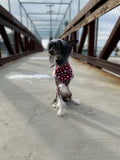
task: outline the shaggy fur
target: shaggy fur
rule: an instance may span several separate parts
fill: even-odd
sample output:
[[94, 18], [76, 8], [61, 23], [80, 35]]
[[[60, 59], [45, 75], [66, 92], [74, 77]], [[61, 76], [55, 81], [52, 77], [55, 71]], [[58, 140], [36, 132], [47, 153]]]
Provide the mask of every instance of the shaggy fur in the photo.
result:
[[[58, 109], [57, 115], [59, 116], [63, 116], [65, 112], [64, 107], [65, 106], [67, 101], [71, 102], [75, 104], [79, 104], [79, 101], [74, 99], [72, 99], [72, 94], [69, 88], [69, 80], [71, 80], [74, 76], [71, 68], [70, 67], [69, 63], [68, 63], [68, 59], [69, 57], [73, 46], [77, 44], [78, 41], [76, 40], [72, 40], [68, 42], [65, 41], [60, 39], [56, 39], [58, 40], [51, 40], [48, 45], [49, 59], [52, 64], [52, 68], [54, 65], [56, 66], [55, 71], [54, 73], [56, 88], [56, 97], [53, 102], [52, 106], [57, 109]], [[56, 76], [56, 74], [55, 72], [57, 72], [56, 70], [62, 66], [63, 66], [64, 69], [64, 65], [67, 66], [66, 69], [69, 65], [69, 70], [67, 71], [65, 69], [65, 72], [71, 72], [69, 73], [72, 75], [64, 77], [65, 81], [67, 77], [69, 77], [69, 79], [66, 84], [65, 82], [61, 80], [62, 78], [63, 80], [63, 76], [60, 80], [60, 76]], [[67, 74], [59, 73], [63, 75], [64, 76]], [[68, 66], [66, 65], [68, 64]], [[64, 72], [63, 70], [62, 72]]]

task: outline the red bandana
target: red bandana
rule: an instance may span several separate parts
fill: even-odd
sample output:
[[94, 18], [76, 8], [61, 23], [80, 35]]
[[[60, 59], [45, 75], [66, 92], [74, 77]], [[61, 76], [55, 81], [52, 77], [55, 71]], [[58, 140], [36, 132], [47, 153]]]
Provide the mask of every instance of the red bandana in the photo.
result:
[[63, 83], [67, 86], [69, 85], [67, 84], [69, 84], [72, 77], [72, 69], [69, 63], [68, 62], [64, 64], [59, 66], [56, 66], [55, 71], [55, 76]]

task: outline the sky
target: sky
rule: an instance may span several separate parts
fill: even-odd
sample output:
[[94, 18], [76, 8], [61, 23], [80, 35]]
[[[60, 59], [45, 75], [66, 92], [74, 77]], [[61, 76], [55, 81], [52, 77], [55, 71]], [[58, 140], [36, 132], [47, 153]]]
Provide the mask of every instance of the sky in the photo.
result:
[[[120, 6], [107, 13], [99, 18], [98, 33], [98, 40], [97, 42], [99, 47], [100, 47], [104, 46], [115, 24], [120, 14]], [[44, 5], [43, 4], [41, 8], [40, 5], [24, 5], [24, 6], [29, 13], [32, 12], [39, 12], [37, 13], [43, 12], [45, 13], [49, 9]], [[11, 4], [11, 11], [14, 16], [16, 16], [17, 19], [20, 20], [20, 16], [19, 5], [18, 0], [10, 0]], [[71, 20], [77, 14], [78, 10], [78, 0], [73, 0], [72, 5], [71, 10], [72, 15], [71, 16]], [[49, 22], [40, 22], [46, 25], [44, 26], [39, 28], [39, 26], [38, 27], [37, 26], [38, 30], [43, 30], [45, 31], [39, 34], [49, 37], [48, 36], [49, 34], [47, 24], [48, 26]], [[66, 9], [66, 6], [62, 6], [60, 9], [57, 4], [54, 7], [54, 12], [58, 12], [59, 11], [62, 13], [64, 13]], [[41, 17], [33, 15], [31, 15], [31, 18], [36, 20], [39, 19], [49, 19], [49, 15], [45, 15]], [[26, 1], [43, 2], [56, 2], [56, 0], [20, 0], [22, 1]], [[8, 0], [0, 0], [0, 4], [4, 6], [7, 10], [9, 8], [8, 5]], [[53, 22], [53, 27], [53, 32], [54, 36], [57, 30], [56, 27], [61, 23], [59, 22]], [[22, 9], [22, 13], [23, 17], [22, 20], [25, 26], [26, 24], [27, 26], [27, 22], [25, 13]], [[48, 39], [44, 38], [43, 37], [42, 42], [44, 47], [46, 48], [48, 43]], [[80, 3], [80, 9], [89, 1], [87, 0], [81, 0]], [[58, 17], [55, 15], [51, 18], [56, 19], [56, 16], [59, 20], [60, 19], [64, 16], [63, 15], [59, 15]], [[31, 26], [29, 20], [28, 23], [28, 29], [31, 29]], [[63, 2], [68, 2], [71, 0], [63, 0]], [[34, 23], [39, 25], [39, 24], [39, 22], [34, 22]], [[68, 19], [68, 13], [66, 16], [66, 19]], [[57, 2], [61, 2], [61, 0], [57, 0]], [[120, 46], [120, 43], [117, 44]], [[36, 35], [38, 35], [37, 33]], [[8, 31], [9, 33], [9, 30]]]

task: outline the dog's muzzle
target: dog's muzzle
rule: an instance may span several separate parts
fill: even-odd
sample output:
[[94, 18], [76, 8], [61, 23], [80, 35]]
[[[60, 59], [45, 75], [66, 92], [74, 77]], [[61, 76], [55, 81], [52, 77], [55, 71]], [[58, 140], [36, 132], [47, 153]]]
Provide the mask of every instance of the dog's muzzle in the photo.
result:
[[49, 52], [50, 55], [53, 56], [55, 55], [53, 49], [50, 49]]

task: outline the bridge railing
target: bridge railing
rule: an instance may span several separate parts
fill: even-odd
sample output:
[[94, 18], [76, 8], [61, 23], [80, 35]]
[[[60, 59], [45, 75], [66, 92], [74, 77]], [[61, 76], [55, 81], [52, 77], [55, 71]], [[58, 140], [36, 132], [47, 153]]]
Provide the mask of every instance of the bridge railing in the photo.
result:
[[[27, 28], [12, 15], [5, 9], [0, 5], [0, 65], [4, 65], [3, 64], [21, 57], [34, 52], [41, 51], [43, 50], [42, 44], [41, 43]], [[7, 49], [7, 55], [6, 52], [6, 47]], [[5, 49], [5, 53], [4, 51]]]
[[[116, 73], [120, 75], [120, 55], [116, 56], [117, 62], [113, 60], [112, 62], [111, 54], [113, 54], [113, 51], [117, 50], [116, 54], [120, 52], [120, 47], [116, 48], [118, 43], [119, 43], [120, 37], [120, 17], [118, 12], [117, 17], [117, 21], [114, 21], [114, 25], [111, 31], [111, 32], [107, 38], [105, 43], [102, 47], [99, 52], [99, 54], [97, 53], [98, 49], [99, 46], [97, 45], [100, 40], [98, 34], [98, 33], [100, 29], [98, 29], [98, 23], [100, 23], [99, 18], [100, 18], [104, 15], [105, 15], [112, 10], [120, 6], [120, 1], [118, 0], [89, 0], [87, 4], [67, 26], [59, 37], [59, 38], [63, 39], [67, 41], [71, 39], [76, 39], [80, 38], [79, 40], [79, 44], [74, 47], [72, 55], [74, 57], [81, 60], [100, 68]], [[79, 38], [78, 36], [78, 32], [79, 34], [82, 29], [82, 31]], [[112, 14], [110, 18], [110, 21], [112, 21]], [[105, 38], [105, 35], [101, 36]]]

